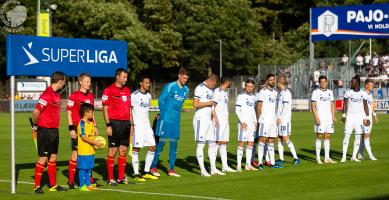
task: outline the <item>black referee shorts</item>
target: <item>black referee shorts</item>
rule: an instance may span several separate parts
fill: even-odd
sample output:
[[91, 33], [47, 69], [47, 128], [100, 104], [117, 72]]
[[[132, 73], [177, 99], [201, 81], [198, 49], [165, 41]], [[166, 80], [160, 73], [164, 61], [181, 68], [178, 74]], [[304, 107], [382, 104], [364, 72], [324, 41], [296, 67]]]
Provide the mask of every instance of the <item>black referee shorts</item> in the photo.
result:
[[46, 128], [38, 127], [37, 134], [37, 142], [38, 156], [41, 157], [50, 157], [52, 153], [53, 154], [57, 154], [58, 153], [59, 139], [59, 130], [56, 128]]
[[128, 120], [110, 120], [111, 125], [112, 129], [112, 136], [108, 136], [109, 147], [115, 147], [124, 146], [128, 147], [129, 145], [130, 132], [131, 128], [130, 121]]

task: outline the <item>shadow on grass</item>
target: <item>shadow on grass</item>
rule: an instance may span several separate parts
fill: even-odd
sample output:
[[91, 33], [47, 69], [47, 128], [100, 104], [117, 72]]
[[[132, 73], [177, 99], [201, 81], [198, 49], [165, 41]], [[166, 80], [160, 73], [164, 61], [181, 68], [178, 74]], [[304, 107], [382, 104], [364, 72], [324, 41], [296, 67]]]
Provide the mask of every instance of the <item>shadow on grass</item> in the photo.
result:
[[[300, 158], [311, 162], [315, 162], [316, 164], [316, 150], [314, 149], [307, 149], [304, 148], [300, 149], [300, 151], [313, 155], [313, 157], [307, 156], [306, 156], [302, 154], [299, 155]], [[333, 150], [330, 150], [330, 157], [336, 161], [339, 161], [342, 157], [342, 152]], [[349, 154], [347, 154], [347, 157], [351, 157], [351, 155]], [[321, 155], [323, 155], [323, 149], [321, 152]]]

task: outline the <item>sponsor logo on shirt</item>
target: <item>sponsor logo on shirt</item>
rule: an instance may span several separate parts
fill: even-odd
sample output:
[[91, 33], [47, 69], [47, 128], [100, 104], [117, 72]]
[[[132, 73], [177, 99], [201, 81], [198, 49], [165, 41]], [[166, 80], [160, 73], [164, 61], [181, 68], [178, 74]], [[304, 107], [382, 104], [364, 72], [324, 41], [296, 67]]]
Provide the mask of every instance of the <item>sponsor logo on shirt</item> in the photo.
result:
[[128, 101], [127, 100], [127, 96], [122, 96], [123, 103], [124, 102]]

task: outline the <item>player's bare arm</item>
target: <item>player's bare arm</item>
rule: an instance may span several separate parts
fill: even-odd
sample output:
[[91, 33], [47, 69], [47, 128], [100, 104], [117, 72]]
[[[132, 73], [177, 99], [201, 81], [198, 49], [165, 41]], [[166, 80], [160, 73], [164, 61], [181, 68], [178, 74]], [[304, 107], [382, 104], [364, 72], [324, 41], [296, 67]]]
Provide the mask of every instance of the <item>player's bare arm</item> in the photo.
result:
[[72, 129], [70, 131], [70, 135], [72, 139], [77, 139], [77, 134], [75, 130], [75, 125], [73, 124], [72, 115], [72, 111], [68, 110], [67, 113], [67, 119], [69, 127], [71, 126], [73, 127], [68, 129]]
[[342, 120], [344, 124], [346, 120], [346, 116], [348, 105], [348, 99], [346, 98], [344, 98], [343, 112], [342, 119]]
[[318, 115], [316, 106], [316, 102], [312, 102], [311, 107], [312, 111], [314, 115], [316, 125], [319, 126], [320, 126], [321, 123], [319, 118]]
[[196, 109], [200, 109], [206, 107], [210, 107], [214, 105], [214, 103], [211, 99], [211, 101], [204, 102], [200, 102], [200, 99], [196, 98], [193, 99], [193, 104]]
[[36, 124], [39, 119], [41, 112], [40, 110], [36, 109], [34, 109], [32, 116], [33, 121], [35, 130], [37, 129]]
[[363, 120], [363, 122], [365, 126], [369, 126], [371, 122], [370, 123], [369, 116], [369, 111], [368, 104], [367, 100], [363, 100], [364, 111], [366, 116], [366, 119]]
[[110, 124], [108, 109], [108, 106], [103, 106], [103, 113], [105, 122], [107, 126], [106, 128], [106, 132], [107, 136], [112, 136], [112, 128]]
[[212, 117], [214, 124], [214, 125], [217, 129], [219, 126], [219, 122], [218, 117], [216, 113], [216, 108], [215, 110], [216, 106], [216, 104], [215, 102], [212, 108]]
[[332, 120], [334, 124], [337, 120], [336, 117], [335, 103], [333, 100], [331, 103]]

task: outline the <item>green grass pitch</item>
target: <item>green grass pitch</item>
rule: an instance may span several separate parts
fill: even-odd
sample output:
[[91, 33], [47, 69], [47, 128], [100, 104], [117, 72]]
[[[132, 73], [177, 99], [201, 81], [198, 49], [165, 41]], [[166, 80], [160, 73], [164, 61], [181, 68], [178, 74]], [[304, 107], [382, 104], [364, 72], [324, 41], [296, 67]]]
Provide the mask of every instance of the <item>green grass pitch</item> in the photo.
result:
[[[315, 157], [313, 125], [312, 114], [305, 112], [293, 112], [292, 138], [299, 156], [302, 161], [301, 165], [295, 166], [291, 165], [292, 158], [287, 147], [285, 146], [287, 164], [284, 169], [275, 169], [265, 168], [264, 172], [254, 171], [243, 171], [243, 173], [231, 173], [224, 176], [216, 176], [208, 178], [200, 176], [195, 154], [195, 147], [192, 124], [193, 112], [184, 112], [181, 118], [181, 138], [179, 142], [176, 169], [183, 177], [179, 178], [169, 177], [164, 172], [159, 180], [132, 185], [122, 185], [115, 187], [104, 186], [105, 190], [83, 193], [76, 190], [61, 193], [55, 192], [50, 192], [44, 187], [45, 195], [35, 195], [32, 190], [34, 167], [37, 155], [34, 146], [28, 121], [29, 113], [16, 113], [16, 158], [17, 178], [19, 182], [17, 186], [17, 194], [10, 195], [10, 162], [10, 113], [0, 113], [0, 125], [1, 129], [0, 152], [1, 157], [0, 168], [0, 199], [73, 199], [88, 198], [96, 200], [103, 199], [208, 199], [221, 199], [389, 199], [389, 143], [388, 139], [389, 129], [389, 115], [379, 115], [380, 121], [378, 125], [374, 125], [372, 137], [372, 149], [378, 161], [367, 160], [360, 163], [347, 162], [328, 165], [316, 165]], [[70, 141], [66, 123], [65, 113], [63, 112], [61, 120], [59, 157], [57, 165], [57, 182], [61, 185], [66, 185], [67, 163], [70, 152]], [[338, 162], [342, 154], [343, 124], [339, 119], [335, 126], [336, 131], [331, 140], [331, 157]], [[235, 115], [231, 114], [230, 118], [231, 126], [231, 141], [228, 147], [229, 164], [234, 167], [236, 163], [237, 133], [236, 126], [237, 120]], [[106, 173], [105, 168], [105, 151], [98, 151], [93, 175], [102, 183]], [[162, 155], [160, 168], [166, 172], [168, 165], [168, 144]], [[101, 135], [105, 135], [102, 113], [96, 113]], [[131, 177], [132, 173], [131, 159], [127, 158], [127, 175]], [[141, 166], [144, 166], [145, 148], [140, 155]], [[349, 147], [349, 154], [351, 154], [354, 139], [352, 135]], [[220, 169], [220, 158], [218, 158], [218, 166]], [[207, 159], [206, 166], [210, 166]], [[43, 180], [47, 181], [45, 174]]]

